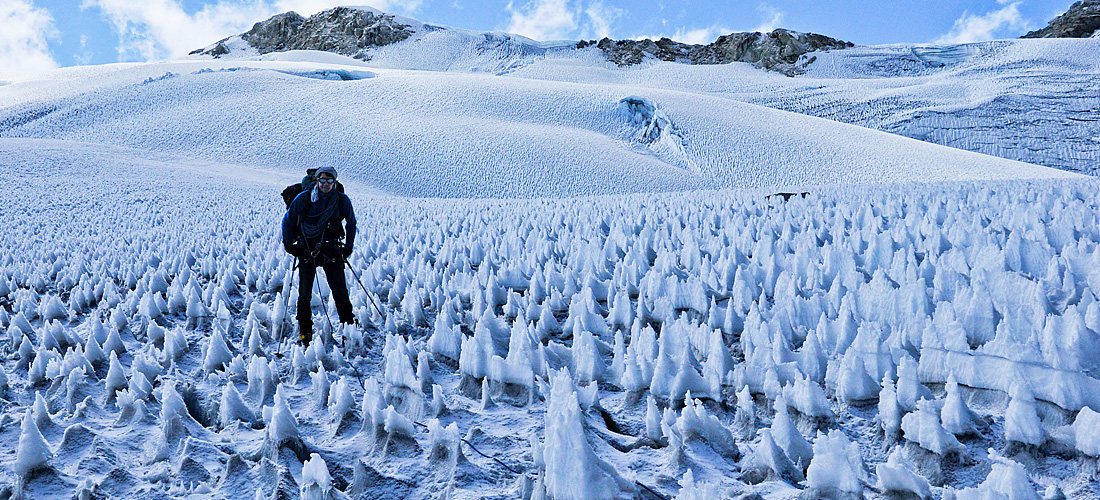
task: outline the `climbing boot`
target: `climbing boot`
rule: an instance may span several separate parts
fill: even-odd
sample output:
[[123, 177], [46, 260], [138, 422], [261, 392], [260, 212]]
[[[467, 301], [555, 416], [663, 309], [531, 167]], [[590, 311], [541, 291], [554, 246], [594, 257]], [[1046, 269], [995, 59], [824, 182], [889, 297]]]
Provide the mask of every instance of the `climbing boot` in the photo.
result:
[[313, 337], [313, 329], [311, 323], [299, 322], [299, 343], [304, 347], [308, 347]]

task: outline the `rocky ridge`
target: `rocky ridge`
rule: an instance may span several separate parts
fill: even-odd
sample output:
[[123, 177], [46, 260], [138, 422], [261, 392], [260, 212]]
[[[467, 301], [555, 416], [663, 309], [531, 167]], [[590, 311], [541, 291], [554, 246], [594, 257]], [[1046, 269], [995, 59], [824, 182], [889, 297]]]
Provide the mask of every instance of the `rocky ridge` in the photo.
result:
[[[380, 47], [405, 40], [416, 31], [411, 25], [401, 23], [392, 15], [359, 8], [336, 7], [306, 18], [294, 12], [287, 12], [255, 24], [251, 30], [239, 36], [261, 54], [292, 50], [314, 50], [332, 52], [360, 59], [368, 59], [367, 50], [374, 47]], [[229, 53], [226, 38], [207, 48], [191, 51], [192, 55], [199, 54], [217, 57]]]
[[583, 41], [577, 44], [577, 49], [594, 45], [605, 53], [608, 59], [620, 66], [628, 66], [640, 63], [649, 57], [665, 61], [693, 64], [725, 64], [735, 62], [745, 62], [789, 75], [799, 74], [814, 60], [813, 56], [800, 62], [802, 55], [818, 50], [841, 49], [855, 46], [854, 44], [814, 33], [801, 33], [778, 28], [769, 33], [745, 32], [721, 36], [713, 43], [706, 45], [695, 45], [678, 42], [665, 38], [655, 41], [649, 39], [615, 41], [605, 38], [599, 41]]
[[1073, 4], [1067, 12], [1051, 21], [1047, 27], [1026, 34], [1021, 38], [1087, 38], [1100, 32], [1100, 0], [1082, 0]]
[[[602, 51], [608, 60], [620, 66], [630, 66], [652, 59], [689, 64], [725, 64], [735, 62], [746, 62], [788, 75], [800, 74], [815, 58], [799, 59], [813, 51], [853, 47], [851, 43], [816, 34], [777, 29], [769, 33], [749, 32], [724, 35], [709, 45], [691, 45], [664, 38], [657, 40], [602, 40], [582, 41], [573, 46], [546, 48], [535, 42], [506, 34], [483, 33], [483, 39], [474, 50], [499, 52], [504, 55], [519, 56], [540, 55], [551, 51], [572, 51], [594, 46]], [[331, 52], [364, 60], [371, 60], [370, 50], [403, 41], [420, 32], [443, 30], [448, 28], [418, 23], [389, 14], [362, 8], [336, 7], [306, 18], [294, 12], [287, 12], [255, 24], [251, 30], [238, 36], [224, 39], [208, 47], [192, 51], [190, 55], [222, 56], [232, 52], [230, 40], [238, 37], [261, 54], [293, 50], [314, 50]]]

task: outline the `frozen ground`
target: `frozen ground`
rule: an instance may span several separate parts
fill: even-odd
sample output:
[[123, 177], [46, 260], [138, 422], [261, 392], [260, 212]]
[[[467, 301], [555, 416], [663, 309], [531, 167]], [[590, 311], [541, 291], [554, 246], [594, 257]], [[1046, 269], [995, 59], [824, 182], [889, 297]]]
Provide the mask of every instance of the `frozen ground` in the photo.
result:
[[[807, 102], [791, 85], [805, 90], [807, 80], [777, 76], [741, 64], [706, 67], [655, 65], [648, 69], [613, 70], [587, 63], [573, 72], [575, 60], [534, 62], [524, 71], [572, 76], [571, 82], [464, 72], [412, 71], [332, 64], [337, 56], [326, 54], [319, 62], [300, 52], [277, 61], [194, 61], [65, 69], [48, 78], [0, 87], [0, 137], [60, 139], [157, 151], [213, 161], [298, 171], [304, 165], [330, 164], [382, 191], [408, 196], [513, 197], [594, 195], [724, 188], [790, 190], [808, 186], [864, 183], [1046, 177], [1055, 174], [1021, 163], [936, 145], [864, 128], [732, 100], [725, 94], [757, 88], [756, 99], [777, 95], [789, 104]], [[855, 83], [840, 88], [854, 107], [877, 91], [855, 86], [865, 80], [842, 80]], [[1081, 123], [1064, 133], [1091, 134], [1088, 123]], [[1050, 125], [1051, 136], [1062, 133]]]
[[[0, 87], [0, 218], [0, 473], [0, 498], [680, 498], [1061, 498], [1099, 498], [1100, 414], [1100, 183], [1069, 172], [946, 147], [771, 107], [788, 108], [859, 124], [888, 119], [871, 112], [895, 101], [894, 123], [927, 126], [934, 136], [954, 117], [1007, 150], [1030, 151], [1036, 164], [1057, 165], [1067, 143], [1094, 133], [1089, 120], [1064, 128], [1066, 116], [1084, 116], [1094, 56], [1079, 44], [1062, 51], [1037, 42], [960, 46], [937, 55], [888, 47], [825, 55], [805, 78], [787, 79], [739, 65], [705, 68], [656, 64], [620, 71], [593, 60], [530, 55], [501, 71], [471, 71], [486, 61], [436, 55], [441, 67], [378, 56], [372, 66], [326, 54], [298, 53], [235, 61], [200, 60], [64, 69]], [[296, 348], [285, 299], [297, 295], [291, 261], [278, 244], [279, 189], [320, 163], [337, 165], [356, 206], [362, 232], [347, 276], [362, 329], [332, 334], [323, 316], [334, 309], [323, 286], [313, 292], [319, 342]], [[1018, 90], [1028, 84], [1053, 111], [1016, 128], [999, 125], [1002, 114], [965, 115]], [[934, 120], [904, 111], [918, 101], [945, 112]], [[1086, 75], [1052, 98], [1050, 87]], [[807, 192], [785, 200], [775, 190]]]
[[[524, 498], [547, 490], [554, 498], [647, 497], [635, 480], [669, 498], [686, 497], [689, 483], [714, 489], [697, 498], [784, 498], [825, 493], [836, 469], [839, 487], [878, 498], [878, 490], [903, 485], [941, 497], [949, 487], [966, 494], [1059, 490], [1074, 498], [1095, 497], [1098, 437], [1091, 423], [1100, 393], [1095, 375], [1100, 312], [1100, 208], [1095, 181], [1014, 181], [829, 188], [789, 200], [736, 191], [524, 201], [424, 200], [365, 195], [351, 187], [365, 231], [351, 262], [385, 312], [387, 323], [347, 334], [345, 349], [318, 345], [303, 352], [283, 339], [281, 293], [296, 294], [275, 235], [281, 207], [273, 198], [285, 180], [273, 174], [130, 150], [57, 141], [0, 140], [4, 182], [23, 187], [3, 195], [4, 241], [10, 241], [0, 266], [5, 386], [0, 430], [3, 495], [29, 498], [122, 497], [266, 498], [278, 489], [284, 497], [331, 498]], [[367, 325], [380, 319], [349, 271], [356, 312]], [[34, 454], [35, 428], [46, 444]], [[459, 438], [504, 464], [481, 457]]]
[[1093, 173], [1100, 161], [1100, 38], [1006, 40], [959, 45], [898, 45], [865, 47], [808, 54], [816, 58], [802, 77], [790, 78], [754, 69], [749, 65], [693, 66], [655, 61], [624, 71], [603, 64], [567, 59], [540, 59], [509, 74], [564, 81], [609, 82], [694, 92], [827, 118], [943, 145], [1068, 170]]
[[[817, 116], [939, 144], [1062, 169], [1091, 173], [1100, 162], [1100, 39], [1039, 39], [1005, 40], [957, 45], [905, 44], [863, 47], [807, 54], [803, 59], [807, 73], [795, 79], [755, 69], [746, 64], [695, 66], [652, 60], [623, 70], [608, 62], [596, 47], [577, 51], [559, 44], [543, 44], [505, 33], [481, 33], [452, 28], [427, 26], [404, 19], [416, 32], [406, 41], [371, 50], [369, 63], [372, 67], [440, 72], [467, 72], [593, 84], [604, 83], [698, 93]], [[225, 57], [272, 60], [294, 59], [296, 55], [273, 53], [261, 57], [243, 49]]]

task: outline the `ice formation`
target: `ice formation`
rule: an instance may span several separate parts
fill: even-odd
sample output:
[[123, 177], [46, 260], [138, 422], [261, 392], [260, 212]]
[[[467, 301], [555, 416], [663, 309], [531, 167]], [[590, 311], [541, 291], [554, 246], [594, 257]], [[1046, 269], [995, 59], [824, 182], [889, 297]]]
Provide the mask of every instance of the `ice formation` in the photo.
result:
[[991, 453], [993, 461], [992, 469], [986, 479], [977, 487], [962, 489], [956, 493], [956, 500], [982, 500], [990, 498], [1003, 498], [1009, 500], [1039, 500], [1040, 498], [1028, 478], [1028, 473], [1020, 463]]
[[887, 374], [883, 379], [877, 406], [878, 413], [875, 418], [887, 439], [890, 440], [900, 432], [903, 415], [903, 411], [897, 400], [897, 394], [893, 381]]
[[675, 428], [684, 441], [699, 439], [707, 443], [721, 454], [732, 457], [739, 457], [739, 452], [735, 445], [735, 440], [733, 435], [717, 417], [709, 414], [701, 402], [692, 399], [689, 393], [685, 398], [685, 405], [675, 423]]
[[596, 456], [587, 440], [580, 407], [571, 377], [567, 371], [561, 370], [554, 375], [546, 413], [546, 434], [542, 454], [545, 465], [544, 469], [546, 490], [550, 497], [556, 500], [611, 499], [633, 491], [633, 486], [619, 475], [611, 465]]
[[126, 387], [128, 382], [122, 367], [115, 352], [111, 351], [109, 368], [104, 383], [108, 402], [113, 400], [118, 390]]
[[1010, 395], [1010, 401], [1005, 413], [1004, 433], [1007, 440], [1037, 446], [1041, 445], [1045, 440], [1046, 435], [1037, 412], [1036, 403], [1027, 387], [1022, 382], [1012, 388]]
[[[457, 424], [453, 422], [444, 428], [438, 419], [430, 419], [427, 425], [428, 430], [429, 450], [429, 459], [433, 461], [439, 461], [447, 459], [457, 460], [459, 451], [460, 437]], [[540, 462], [541, 458], [541, 449], [535, 455], [536, 466], [541, 466]], [[538, 444], [537, 437], [533, 437], [533, 442]]]
[[770, 429], [765, 428], [760, 430], [760, 441], [752, 456], [752, 466], [768, 474], [772, 474], [785, 480], [797, 483], [803, 481], [803, 469], [792, 462], [786, 453], [775, 442]]
[[203, 360], [203, 371], [209, 373], [216, 369], [220, 369], [232, 359], [232, 355], [221, 332], [215, 329], [208, 342]]
[[325, 462], [317, 453], [311, 453], [310, 459], [302, 464], [301, 497], [304, 500], [325, 500], [333, 498], [332, 480]]
[[781, 397], [775, 401], [775, 415], [772, 422], [771, 435], [793, 464], [794, 463], [802, 468], [810, 464], [816, 452], [813, 445], [805, 439], [795, 426], [790, 417], [787, 408], [786, 401]]
[[1079, 412], [1072, 425], [1075, 446], [1077, 450], [1086, 455], [1095, 457], [1100, 455], [1100, 413], [1095, 412], [1090, 407], [1085, 407]]
[[932, 400], [922, 400], [917, 405], [917, 409], [901, 418], [901, 427], [905, 438], [938, 455], [942, 455], [959, 450], [963, 448], [960, 442], [942, 426], [938, 410]]
[[945, 430], [956, 436], [971, 434], [977, 431], [977, 426], [981, 421], [979, 416], [970, 409], [962, 398], [958, 384], [953, 375], [950, 376], [946, 385], [946, 397], [940, 415], [942, 424]]
[[24, 478], [29, 474], [48, 465], [48, 461], [53, 457], [50, 447], [42, 435], [32, 413], [28, 410], [23, 418], [13, 470], [18, 477]]
[[827, 434], [819, 433], [813, 444], [813, 459], [810, 463], [806, 473], [807, 485], [811, 490], [826, 494], [862, 492], [865, 475], [863, 464], [857, 444], [851, 441], [839, 430], [832, 430]]
[[299, 441], [299, 433], [296, 419], [287, 405], [286, 397], [281, 383], [275, 391], [275, 403], [268, 418], [268, 411], [266, 407], [264, 413], [266, 424], [265, 441], [274, 447], [278, 447], [284, 444]]
[[721, 497], [717, 486], [700, 481], [696, 483], [692, 471], [688, 470], [684, 474], [680, 481], [680, 490], [674, 500], [706, 500]]
[[226, 384], [223, 388], [219, 409], [219, 423], [221, 427], [227, 427], [233, 422], [238, 420], [248, 423], [252, 421], [254, 417], [252, 412], [245, 403], [237, 389], [233, 384]]
[[391, 335], [387, 337], [383, 353], [385, 361], [385, 381], [392, 386], [419, 390], [419, 386], [406, 344], [404, 337]]
[[877, 488], [882, 492], [905, 493], [910, 494], [922, 499], [931, 498], [931, 490], [929, 482], [915, 470], [915, 466], [911, 462], [904, 454], [903, 448], [897, 446], [884, 464], [879, 464], [876, 468], [876, 473], [878, 477]]
[[[34, 204], [16, 197], [0, 234], [13, 245], [0, 258], [1, 396], [0, 441], [27, 457], [13, 422], [30, 420], [50, 442], [78, 423], [90, 431], [86, 442], [71, 438], [26, 485], [31, 496], [103, 492], [239, 498], [280, 495], [471, 497], [510, 495], [502, 487], [560, 498], [631, 495], [642, 481], [669, 499], [734, 492], [771, 498], [804, 485], [811, 492], [858, 492], [864, 485], [926, 497], [926, 484], [904, 456], [959, 451], [960, 461], [943, 460], [933, 496], [963, 485], [985, 466], [983, 448], [1024, 442], [1036, 465], [1035, 482], [1078, 494], [1071, 481], [1043, 473], [1056, 463], [1076, 473], [1100, 451], [1095, 434], [1100, 396], [1093, 350], [1100, 325], [1097, 185], [1064, 174], [735, 102], [727, 89], [760, 85], [753, 68], [722, 67], [687, 78], [659, 62], [632, 72], [586, 66], [574, 79], [606, 79], [586, 86], [556, 81], [552, 60], [530, 60], [511, 78], [480, 74], [380, 70], [370, 81], [315, 81], [286, 70], [364, 63], [311, 60], [316, 54], [276, 54], [264, 60], [197, 60], [71, 70], [69, 81], [17, 83], [0, 87], [0, 164], [0, 178], [19, 185], [26, 171], [65, 172]], [[321, 279], [313, 312], [318, 335], [310, 346], [295, 346], [296, 272], [274, 235], [283, 209], [270, 193], [299, 178], [299, 165], [336, 161], [367, 230], [358, 237], [347, 276], [359, 329], [330, 332], [323, 307], [333, 305]], [[669, 120], [652, 147], [620, 142], [617, 100], [636, 93]], [[883, 78], [837, 82], [803, 79], [769, 81], [833, 114], [829, 99], [883, 85]], [[1048, 48], [1000, 42], [947, 50], [995, 52], [996, 61], [1054, 53]], [[808, 192], [785, 200], [766, 190], [662, 192], [694, 187], [780, 187]], [[1022, 476], [998, 461], [981, 494], [1004, 494], [994, 483]], [[300, 128], [303, 101], [333, 120]], [[401, 128], [378, 118], [406, 117], [411, 105], [426, 120]], [[12, 457], [0, 465], [0, 483], [11, 484], [20, 475]], [[645, 77], [681, 90], [621, 84]], [[336, 155], [313, 155], [332, 144], [359, 144]], [[772, 92], [738, 91], [740, 98], [768, 101]], [[668, 149], [671, 129], [682, 133], [681, 150]], [[878, 183], [873, 188], [837, 186], [847, 179]], [[463, 438], [501, 463], [458, 446]], [[682, 91], [702, 80], [711, 96]], [[323, 89], [340, 110], [311, 98]], [[879, 446], [870, 422], [877, 421], [887, 438]], [[837, 64], [867, 66], [854, 60], [821, 55]], [[892, 48], [859, 48], [876, 59]]]

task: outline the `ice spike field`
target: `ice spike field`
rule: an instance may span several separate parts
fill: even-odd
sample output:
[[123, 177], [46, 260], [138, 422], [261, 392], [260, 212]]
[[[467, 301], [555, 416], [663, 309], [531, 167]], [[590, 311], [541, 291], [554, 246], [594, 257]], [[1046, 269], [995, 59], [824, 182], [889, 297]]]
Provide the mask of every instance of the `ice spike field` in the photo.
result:
[[[67, 67], [0, 84], [0, 184], [0, 332], [0, 499], [496, 499], [551, 500], [870, 499], [1047, 500], [1100, 498], [1100, 186], [1094, 176], [1100, 163], [1100, 39], [1024, 39], [953, 45], [860, 46], [814, 53], [793, 77], [746, 63], [691, 65], [652, 59], [620, 68], [594, 47], [575, 49], [504, 34], [471, 32], [398, 18], [412, 33], [359, 59], [311, 49], [259, 54], [239, 36], [220, 42], [227, 52], [158, 62]], [[359, 230], [344, 272], [356, 325], [343, 327], [326, 278], [305, 291], [280, 237], [284, 187], [300, 181], [306, 167], [334, 167], [354, 207]], [[297, 296], [312, 297], [313, 341], [299, 343]]]

